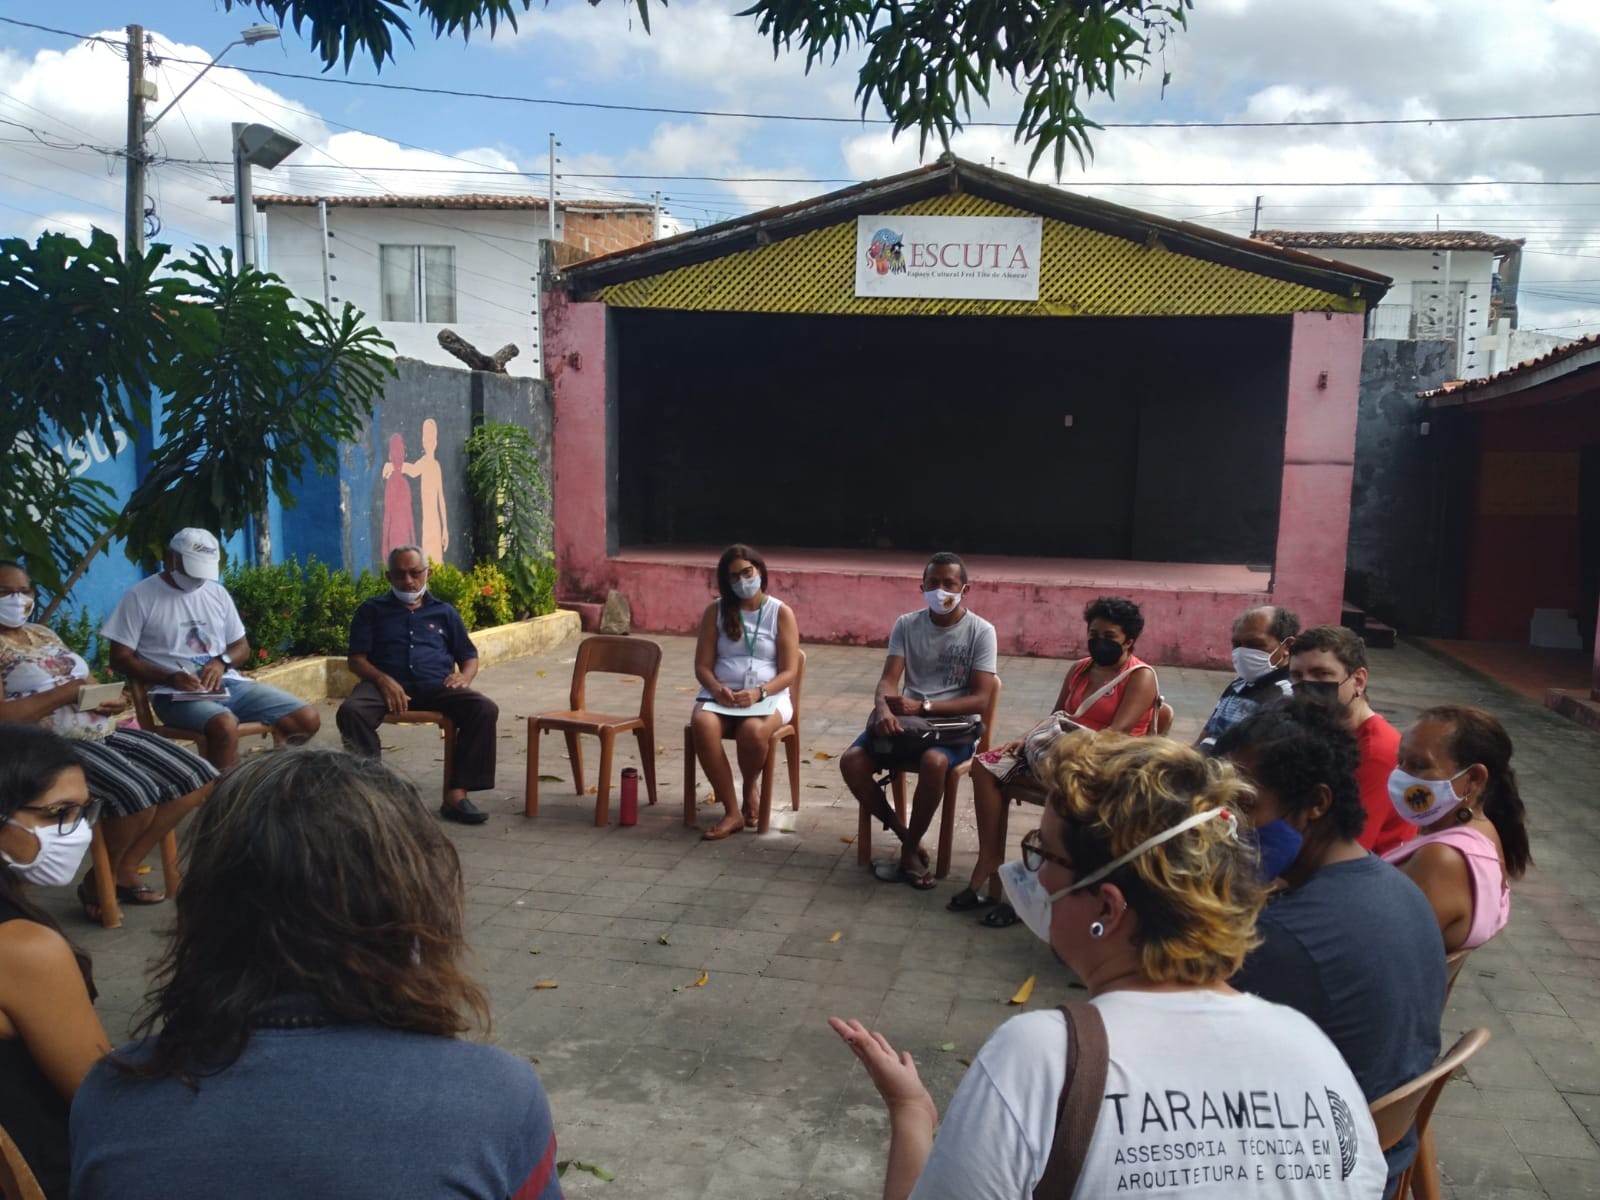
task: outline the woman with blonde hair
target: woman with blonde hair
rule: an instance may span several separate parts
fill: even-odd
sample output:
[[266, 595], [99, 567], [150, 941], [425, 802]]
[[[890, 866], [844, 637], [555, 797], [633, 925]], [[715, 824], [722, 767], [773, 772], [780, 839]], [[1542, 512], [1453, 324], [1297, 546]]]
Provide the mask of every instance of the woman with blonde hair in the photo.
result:
[[891, 1136], [885, 1200], [1063, 1200], [1075, 1196], [1377, 1197], [1386, 1168], [1361, 1090], [1330, 1041], [1300, 1013], [1235, 991], [1227, 982], [1251, 948], [1263, 896], [1256, 851], [1235, 818], [1250, 790], [1231, 768], [1170, 740], [1082, 732], [1060, 739], [1042, 770], [1055, 785], [1040, 826], [1022, 839], [1022, 860], [1000, 868], [1005, 888], [1020, 917], [1085, 984], [1090, 1003], [1021, 1014], [1002, 1025], [979, 1052], [952, 1099], [936, 1140], [937, 1111], [910, 1058], [858, 1022], [832, 1019], [830, 1023], [862, 1062], [889, 1108]]
[[168, 1200], [274, 1200], [285, 1195], [336, 1196], [351, 1200], [444, 1195], [482, 1200], [559, 1200], [554, 1135], [546, 1095], [527, 1061], [459, 1036], [487, 1024], [487, 997], [464, 969], [464, 893], [458, 854], [411, 784], [377, 762], [330, 750], [297, 749], [256, 756], [230, 771], [188, 828], [188, 868], [176, 904], [176, 921], [136, 1041], [93, 1070], [78, 1092], [71, 1111], [72, 1197], [83, 1200], [137, 1195], [155, 1180]]

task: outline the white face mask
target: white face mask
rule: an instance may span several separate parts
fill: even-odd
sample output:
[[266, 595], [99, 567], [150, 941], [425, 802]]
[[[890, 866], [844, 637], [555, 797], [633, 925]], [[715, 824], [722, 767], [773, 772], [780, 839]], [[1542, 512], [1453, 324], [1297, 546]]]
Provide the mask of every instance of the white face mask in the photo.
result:
[[1388, 782], [1389, 795], [1395, 811], [1402, 819], [1416, 826], [1426, 826], [1432, 824], [1467, 802], [1454, 791], [1453, 781], [1470, 771], [1468, 767], [1445, 780], [1430, 780], [1412, 775], [1397, 768], [1391, 772]]
[[1050, 942], [1051, 911], [1054, 903], [1070, 894], [1098, 883], [1123, 866], [1155, 847], [1207, 821], [1220, 816], [1228, 822], [1231, 836], [1237, 840], [1238, 821], [1228, 808], [1216, 808], [1194, 814], [1165, 831], [1145, 840], [1123, 855], [1055, 893], [1046, 892], [1038, 872], [1030, 871], [1021, 861], [1007, 862], [1000, 867], [998, 873], [1008, 901], [1024, 924], [1042, 941]]
[[174, 583], [184, 592], [192, 592], [202, 587], [206, 581], [186, 574], [180, 568], [173, 568], [169, 573]]
[[1232, 650], [1232, 663], [1237, 676], [1250, 685], [1270, 673], [1275, 669], [1270, 652], [1258, 649], [1245, 647], [1237, 647]]
[[416, 604], [425, 593], [425, 589], [412, 592], [404, 591], [396, 587], [392, 587], [391, 589], [394, 596], [403, 603], [409, 605]]
[[25, 595], [9, 595], [0, 598], [0, 626], [8, 628], [18, 628], [25, 624], [35, 605], [33, 597]]
[[741, 577], [733, 580], [733, 589], [736, 595], [743, 599], [751, 599], [762, 591], [762, 582], [759, 574], [748, 577]]
[[929, 610], [935, 615], [943, 615], [952, 612], [960, 605], [962, 598], [962, 593], [945, 591], [941, 589], [924, 590], [923, 596]]
[[47, 887], [64, 886], [72, 881], [92, 839], [93, 829], [89, 819], [81, 820], [70, 834], [61, 834], [57, 825], [32, 828], [8, 818], [7, 823], [26, 829], [38, 840], [41, 849], [31, 863], [18, 863], [0, 851], [0, 855], [9, 865], [9, 869], [24, 881], [35, 886]]

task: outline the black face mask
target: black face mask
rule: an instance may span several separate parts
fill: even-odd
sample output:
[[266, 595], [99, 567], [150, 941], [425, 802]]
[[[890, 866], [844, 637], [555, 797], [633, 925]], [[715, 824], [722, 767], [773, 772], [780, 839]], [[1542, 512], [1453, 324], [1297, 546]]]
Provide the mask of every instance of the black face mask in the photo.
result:
[[1343, 707], [1338, 694], [1343, 681], [1329, 681], [1300, 680], [1293, 683], [1293, 691], [1296, 696], [1310, 697], [1318, 702], [1333, 708]]
[[1102, 667], [1114, 666], [1121, 659], [1124, 649], [1123, 645], [1108, 638], [1100, 637], [1089, 637], [1087, 645], [1088, 653], [1095, 664]]

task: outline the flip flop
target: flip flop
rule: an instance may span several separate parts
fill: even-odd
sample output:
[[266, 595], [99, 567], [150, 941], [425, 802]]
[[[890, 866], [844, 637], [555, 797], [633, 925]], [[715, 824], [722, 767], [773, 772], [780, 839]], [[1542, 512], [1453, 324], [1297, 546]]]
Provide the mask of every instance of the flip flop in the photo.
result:
[[922, 874], [906, 874], [903, 880], [917, 891], [930, 891], [937, 886], [937, 880], [934, 872], [930, 870]]
[[871, 866], [871, 872], [874, 878], [880, 882], [889, 883], [901, 883], [906, 881], [907, 877], [899, 862], [885, 860], [873, 862]]
[[[723, 840], [741, 830], [738, 826], [723, 828], [719, 822], [719, 825], [706, 829], [702, 836], [702, 840], [712, 841]], [[743, 828], [751, 828], [747, 825]]]
[[967, 887], [951, 898], [946, 907], [951, 912], [967, 912], [989, 907], [999, 902], [991, 897], [978, 895], [972, 888]]
[[130, 887], [125, 885], [117, 884], [114, 889], [119, 902], [140, 905], [151, 905], [163, 903], [167, 898], [165, 893], [143, 884]]
[[1021, 919], [1010, 904], [1005, 902], [999, 902], [996, 907], [979, 919], [978, 924], [991, 928], [1006, 928], [1019, 923]]

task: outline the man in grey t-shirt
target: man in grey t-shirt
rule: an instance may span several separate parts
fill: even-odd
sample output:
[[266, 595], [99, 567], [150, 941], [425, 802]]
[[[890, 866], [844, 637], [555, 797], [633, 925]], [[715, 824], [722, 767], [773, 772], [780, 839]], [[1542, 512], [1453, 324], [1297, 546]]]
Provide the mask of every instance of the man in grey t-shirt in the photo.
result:
[[881, 878], [899, 874], [921, 891], [935, 886], [931, 860], [920, 844], [942, 799], [948, 772], [971, 756], [975, 747], [935, 747], [925, 751], [916, 766], [917, 780], [909, 822], [903, 825], [883, 790], [872, 781], [874, 773], [888, 765], [877, 761], [867, 746], [871, 730], [884, 735], [900, 732], [899, 716], [911, 715], [932, 716], [982, 715], [996, 684], [997, 648], [994, 626], [965, 607], [964, 599], [970, 585], [965, 563], [954, 553], [941, 552], [930, 557], [922, 581], [925, 608], [899, 616], [891, 632], [885, 664], [876, 689], [871, 725], [841, 757], [841, 774], [857, 801], [899, 838], [902, 848], [897, 873], [891, 864], [873, 866]]

